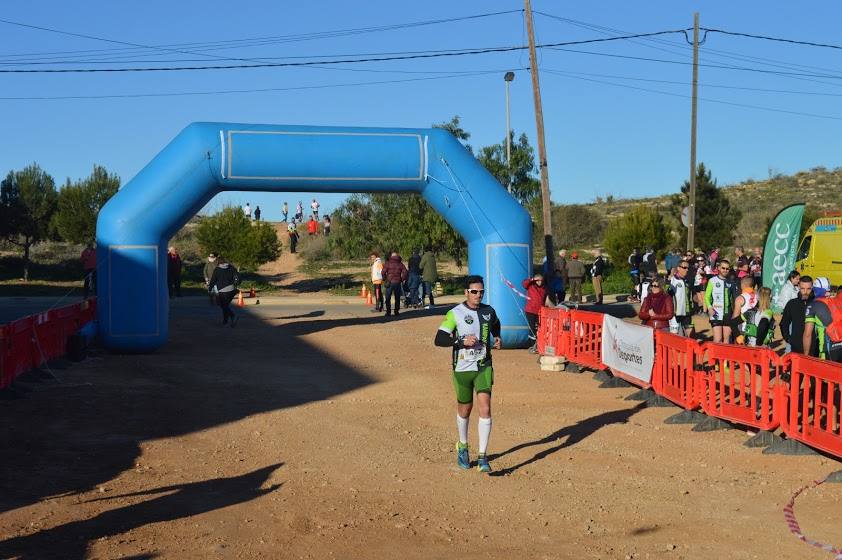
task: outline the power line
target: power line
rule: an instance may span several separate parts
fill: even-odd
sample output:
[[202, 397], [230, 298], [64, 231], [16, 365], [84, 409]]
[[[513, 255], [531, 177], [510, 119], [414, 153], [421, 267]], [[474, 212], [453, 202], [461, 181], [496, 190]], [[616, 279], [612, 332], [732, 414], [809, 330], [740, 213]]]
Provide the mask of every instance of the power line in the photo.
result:
[[309, 90], [391, 84], [424, 81], [482, 76], [492, 74], [499, 74], [503, 70], [486, 70], [482, 71], [471, 71], [452, 73], [452, 75], [446, 75], [399, 79], [344, 83], [303, 86], [294, 86], [279, 88], [273, 88], [222, 90], [183, 92], [150, 93], [132, 94], [73, 95], [47, 96], [22, 96], [0, 97], [1, 101], [38, 101], [42, 100], [103, 99], [144, 98], [196, 96], [254, 93], [267, 93], [289, 91]]
[[[285, 67], [389, 61], [474, 55], [503, 52], [522, 51], [528, 47], [522, 46], [511, 46], [476, 49], [468, 49], [455, 51], [431, 52], [403, 55], [337, 60], [271, 63], [218, 65], [212, 66], [141, 67], [137, 68], [71, 68], [29, 69], [0, 69], [0, 73], [94, 73], [117, 72], [146, 72], [212, 70], [265, 68], [270, 67]], [[542, 48], [608, 42], [633, 38], [657, 36], [684, 32], [684, 30], [665, 30], [656, 32], [636, 34], [625, 36], [561, 42], [539, 45]]]
[[752, 34], [742, 32], [738, 32], [709, 28], [699, 28], [706, 32], [713, 33], [718, 33], [727, 35], [743, 37], [792, 44], [842, 50], [842, 46], [833, 44], [819, 43], [807, 41], [782, 38]]
[[[766, 111], [831, 120], [842, 121], [842, 117], [780, 109], [715, 99], [699, 97], [698, 99], [707, 102]], [[618, 87], [681, 98], [690, 98], [691, 96], [683, 94], [633, 86], [578, 76], [559, 71], [545, 70], [549, 74]]]

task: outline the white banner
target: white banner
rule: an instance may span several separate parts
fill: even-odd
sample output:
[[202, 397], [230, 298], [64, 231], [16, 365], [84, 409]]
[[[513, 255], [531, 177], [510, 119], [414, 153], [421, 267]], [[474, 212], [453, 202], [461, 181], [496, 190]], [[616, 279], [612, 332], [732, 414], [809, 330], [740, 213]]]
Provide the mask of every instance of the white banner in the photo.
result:
[[644, 382], [648, 385], [651, 381], [655, 355], [654, 344], [654, 330], [648, 327], [630, 323], [606, 314], [603, 320], [602, 343], [601, 350], [603, 363], [613, 370]]

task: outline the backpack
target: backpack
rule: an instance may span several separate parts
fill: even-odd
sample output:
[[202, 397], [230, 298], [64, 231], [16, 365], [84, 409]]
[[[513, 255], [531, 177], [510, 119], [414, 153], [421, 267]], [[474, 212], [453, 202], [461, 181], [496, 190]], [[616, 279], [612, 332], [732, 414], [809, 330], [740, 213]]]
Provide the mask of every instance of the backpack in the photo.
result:
[[818, 301], [822, 301], [827, 306], [831, 313], [832, 321], [830, 325], [825, 326], [825, 331], [827, 335], [832, 341], [837, 342], [842, 341], [842, 297], [836, 297], [832, 298], [825, 297], [815, 300]]

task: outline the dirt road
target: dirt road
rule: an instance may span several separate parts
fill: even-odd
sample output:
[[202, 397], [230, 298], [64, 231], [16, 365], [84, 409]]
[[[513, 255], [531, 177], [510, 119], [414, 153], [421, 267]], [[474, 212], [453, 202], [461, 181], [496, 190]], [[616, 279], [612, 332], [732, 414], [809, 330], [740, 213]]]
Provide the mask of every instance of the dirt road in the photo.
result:
[[[185, 298], [174, 303], [170, 343], [155, 355], [100, 355], [56, 373], [66, 381], [60, 386], [45, 381], [25, 399], [0, 403], [0, 558], [232, 558], [467, 558], [704, 559], [831, 558], [827, 553], [809, 547], [790, 535], [780, 510], [800, 485], [842, 467], [828, 458], [768, 456], [742, 446], [747, 436], [738, 430], [696, 434], [687, 427], [662, 424], [675, 409], [647, 409], [625, 399], [630, 389], [599, 389], [589, 375], [541, 372], [526, 351], [502, 351], [495, 355], [494, 427], [491, 440], [493, 477], [454, 467], [455, 411], [448, 370], [449, 351], [430, 344], [443, 312], [410, 312], [390, 323], [361, 305], [318, 305], [290, 297], [290, 304], [250, 306], [236, 330], [217, 326], [217, 312], [201, 298]], [[795, 510], [806, 534], [823, 541], [842, 545], [838, 522], [842, 486], [827, 484], [800, 497]], [[471, 421], [471, 440], [476, 442], [476, 420]]]

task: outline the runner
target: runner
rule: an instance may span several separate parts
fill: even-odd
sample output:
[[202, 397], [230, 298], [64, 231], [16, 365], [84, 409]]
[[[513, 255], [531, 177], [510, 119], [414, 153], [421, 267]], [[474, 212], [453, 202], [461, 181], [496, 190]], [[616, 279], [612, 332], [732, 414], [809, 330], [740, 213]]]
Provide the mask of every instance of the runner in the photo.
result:
[[804, 348], [810, 348], [814, 335], [817, 342], [819, 359], [825, 359], [835, 362], [842, 363], [842, 290], [838, 290], [836, 297], [826, 297], [814, 299], [807, 304], [805, 312], [805, 326], [802, 340]]
[[470, 461], [468, 441], [468, 427], [475, 391], [479, 414], [478, 425], [479, 438], [477, 469], [486, 473], [491, 471], [486, 452], [492, 425], [491, 412], [491, 394], [493, 379], [491, 348], [501, 349], [501, 325], [494, 309], [490, 306], [481, 303], [484, 293], [484, 284], [482, 276], [468, 276], [465, 283], [465, 301], [448, 312], [435, 337], [435, 346], [453, 347], [453, 373], [452, 378], [457, 400], [457, 426], [459, 437], [457, 444], [457, 463], [460, 468], [470, 469]]
[[675, 268], [675, 274], [670, 278], [669, 291], [673, 298], [674, 318], [670, 320], [670, 332], [684, 336], [692, 337], [694, 333], [693, 331], [691, 289], [688, 277], [690, 266], [688, 260], [681, 260]]
[[730, 342], [731, 328], [725, 324], [730, 320], [733, 308], [733, 283], [727, 278], [731, 268], [728, 260], [724, 259], [719, 261], [717, 269], [718, 274], [710, 279], [707, 284], [704, 301], [704, 310], [708, 314], [713, 334], [713, 343]]

